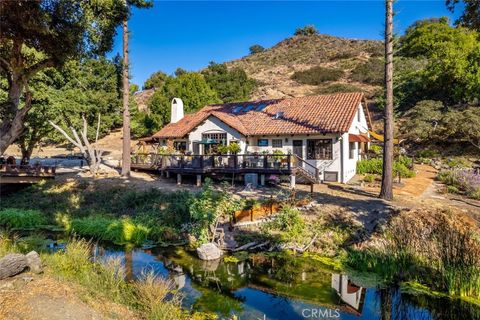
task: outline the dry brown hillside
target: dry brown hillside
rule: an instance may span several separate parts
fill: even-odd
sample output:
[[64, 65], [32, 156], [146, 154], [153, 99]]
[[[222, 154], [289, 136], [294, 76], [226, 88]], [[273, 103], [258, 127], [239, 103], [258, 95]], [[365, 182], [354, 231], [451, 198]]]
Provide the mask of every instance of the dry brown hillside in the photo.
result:
[[[383, 46], [382, 41], [345, 39], [326, 35], [314, 35], [312, 36], [296, 36], [284, 40], [263, 52], [247, 56], [227, 63], [228, 67], [242, 67], [253, 78], [257, 80], [259, 84], [253, 95], [253, 99], [275, 98], [301, 96], [339, 91], [347, 91], [360, 90], [372, 95], [379, 87], [371, 81], [362, 79], [358, 82], [358, 77], [352, 77], [352, 72], [358, 67], [365, 64], [370, 60], [383, 56]], [[341, 69], [344, 73], [338, 80], [330, 81], [325, 81], [317, 85], [303, 84], [291, 79], [294, 72], [307, 70], [318, 66], [330, 69]]]

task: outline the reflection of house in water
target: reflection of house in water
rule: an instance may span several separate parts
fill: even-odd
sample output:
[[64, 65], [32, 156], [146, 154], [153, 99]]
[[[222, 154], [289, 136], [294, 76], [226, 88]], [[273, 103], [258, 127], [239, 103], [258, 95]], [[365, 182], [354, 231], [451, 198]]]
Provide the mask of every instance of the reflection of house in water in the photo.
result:
[[336, 274], [332, 274], [332, 287], [337, 293], [341, 300], [347, 304], [350, 308], [353, 313], [357, 314], [361, 314], [365, 297], [365, 288], [360, 287], [355, 284], [349, 279], [347, 275]]

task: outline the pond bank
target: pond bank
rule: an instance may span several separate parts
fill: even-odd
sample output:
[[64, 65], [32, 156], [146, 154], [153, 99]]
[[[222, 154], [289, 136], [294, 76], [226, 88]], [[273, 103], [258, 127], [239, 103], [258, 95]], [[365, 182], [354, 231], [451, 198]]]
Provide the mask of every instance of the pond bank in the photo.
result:
[[[239, 263], [252, 272], [246, 274], [248, 281], [233, 288], [228, 281], [212, 282], [206, 277], [197, 280], [206, 287], [199, 285], [191, 268], [197, 264], [191, 254], [172, 251], [161, 253], [158, 244], [179, 243], [194, 234], [201, 244], [208, 232], [209, 220], [202, 220], [211, 208], [226, 207], [232, 203], [230, 197], [209, 189], [194, 194], [187, 192], [166, 192], [153, 189], [145, 191], [73, 181], [63, 185], [40, 185], [6, 198], [0, 205], [0, 225], [18, 234], [22, 227], [53, 230], [61, 226], [72, 233], [97, 240], [105, 240], [128, 246], [129, 250], [98, 247], [97, 257], [112, 255], [120, 257], [126, 266], [128, 260], [133, 264], [126, 276], [134, 278], [135, 264], [147, 267], [151, 264], [160, 263], [167, 276], [173, 278], [169, 266], [174, 261], [175, 269], [182, 270], [186, 281], [192, 284], [186, 295], [196, 293], [195, 301], [205, 297], [199, 302], [183, 306], [188, 309], [210, 311], [207, 307], [193, 309], [204, 300], [234, 298], [230, 302], [235, 305], [243, 303], [236, 292], [249, 292], [255, 302], [258, 291], [272, 299], [276, 297], [286, 299], [290, 308], [299, 299], [305, 303], [311, 303], [308, 290], [295, 270], [304, 264], [321, 265], [321, 270], [327, 269], [328, 276], [304, 270], [309, 282], [328, 278], [323, 283], [333, 282], [332, 273], [347, 275], [350, 282], [377, 294], [379, 284], [398, 291], [398, 283], [417, 281], [423, 286], [456, 297], [476, 299], [478, 292], [475, 251], [462, 249], [464, 256], [441, 256], [439, 248], [448, 244], [439, 240], [441, 234], [452, 243], [452, 252], [459, 247], [460, 239], [474, 241], [478, 228], [464, 229], [451, 222], [457, 219], [464, 226], [469, 224], [455, 215], [428, 209], [424, 211], [393, 210], [380, 203], [368, 204], [366, 200], [341, 198], [323, 194], [315, 195], [316, 205], [306, 205], [300, 211], [288, 203], [288, 196], [282, 195], [286, 201], [274, 219], [261, 226], [234, 231], [233, 235], [239, 246], [249, 242], [268, 243], [265, 247], [255, 249], [266, 251], [246, 258], [227, 256], [225, 260], [198, 269], [200, 274], [211, 273], [211, 277], [220, 279], [219, 274], [230, 268], [239, 268]], [[310, 244], [308, 257], [281, 258], [277, 256], [288, 248], [305, 248]], [[350, 268], [376, 275], [376, 282], [368, 283]], [[295, 279], [288, 282], [273, 277], [277, 272], [297, 274]], [[323, 285], [310, 291], [336, 293], [332, 288]], [[472, 261], [466, 269], [457, 263], [445, 265], [444, 261]], [[332, 204], [338, 201], [349, 205], [342, 209], [333, 209]], [[330, 306], [331, 301], [323, 300], [314, 302], [321, 306]], [[23, 245], [42, 240], [30, 237], [28, 241], [21, 239]], [[421, 242], [424, 232], [430, 233], [427, 242]], [[235, 282], [237, 274], [227, 275]], [[175, 259], [191, 261], [187, 263], [175, 262]], [[287, 269], [278, 268], [281, 264], [288, 265]], [[130, 249], [136, 245], [145, 249]], [[232, 206], [233, 211], [243, 209]], [[281, 287], [284, 282], [290, 286]], [[454, 279], [450, 284], [446, 279]], [[270, 251], [282, 251], [274, 254]], [[378, 209], [368, 210], [373, 206]]]

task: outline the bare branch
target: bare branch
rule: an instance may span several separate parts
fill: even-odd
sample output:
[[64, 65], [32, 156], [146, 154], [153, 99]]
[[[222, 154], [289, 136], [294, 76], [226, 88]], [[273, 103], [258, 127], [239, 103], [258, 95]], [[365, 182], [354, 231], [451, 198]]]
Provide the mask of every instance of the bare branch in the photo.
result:
[[95, 144], [97, 144], [99, 136], [100, 125], [101, 121], [101, 115], [99, 112], [98, 116], [98, 120], [97, 127], [96, 135]]
[[58, 131], [71, 143], [82, 150], [83, 146], [80, 145], [76, 142], [60, 127], [54, 123], [52, 122], [54, 121], [49, 120], [49, 123]]
[[87, 156], [87, 154], [85, 148], [82, 143], [77, 132], [75, 128], [71, 127], [70, 128], [70, 129], [72, 132], [82, 153], [85, 155], [83, 156]]

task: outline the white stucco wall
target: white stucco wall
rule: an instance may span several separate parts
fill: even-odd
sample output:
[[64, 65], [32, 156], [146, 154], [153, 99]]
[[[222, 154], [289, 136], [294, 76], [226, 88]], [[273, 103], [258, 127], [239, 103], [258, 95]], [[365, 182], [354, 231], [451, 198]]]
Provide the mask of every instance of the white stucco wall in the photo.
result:
[[[355, 147], [354, 158], [350, 160], [349, 153], [349, 139], [348, 134], [344, 134], [343, 138], [345, 142], [343, 146], [344, 150], [344, 156], [343, 160], [344, 164], [344, 169], [343, 182], [347, 182], [356, 175], [356, 164], [360, 159], [360, 143], [355, 141], [354, 145]], [[368, 126], [366, 117], [363, 106], [364, 105], [360, 104], [350, 127], [348, 133], [355, 134], [368, 134]]]
[[[284, 154], [293, 153], [293, 140], [302, 140], [303, 150], [303, 158], [311, 165], [319, 169], [321, 175], [320, 179], [324, 179], [323, 172], [336, 172], [338, 177], [338, 182], [347, 183], [356, 173], [356, 162], [360, 159], [359, 154], [359, 143], [355, 143], [355, 151], [353, 159], [349, 159], [349, 133], [354, 134], [368, 133], [368, 125], [363, 106], [360, 104], [348, 132], [343, 134], [295, 135], [258, 136], [245, 138], [243, 135], [214, 116], [210, 117], [189, 133], [187, 143], [187, 151], [193, 151], [193, 141], [202, 141], [202, 134], [212, 132], [225, 132], [227, 135], [227, 144], [234, 140], [238, 141], [241, 148], [240, 153], [247, 153], [268, 151], [270, 153], [276, 150], [282, 150]], [[307, 160], [307, 139], [332, 139], [332, 160]], [[272, 139], [282, 139], [282, 148], [273, 148], [272, 143]], [[268, 147], [261, 147], [257, 145], [258, 139], [268, 139]], [[305, 169], [314, 170], [309, 166], [305, 166]], [[203, 153], [202, 146], [200, 146], [200, 153]], [[173, 139], [176, 141], [181, 139]]]
[[[340, 135], [336, 134], [327, 134], [325, 135], [292, 135], [266, 136], [252, 137], [248, 138], [248, 148], [249, 152], [260, 152], [265, 151], [272, 152], [275, 150], [282, 150], [285, 154], [289, 153], [293, 153], [293, 140], [302, 140], [303, 150], [303, 157], [306, 161], [306, 162], [319, 169], [320, 173], [320, 178], [324, 180], [323, 171], [332, 172], [338, 172], [338, 181], [341, 182], [340, 151], [340, 143], [339, 139]], [[332, 139], [332, 160], [307, 160], [307, 139]], [[272, 139], [282, 139], [283, 143], [282, 148], [272, 148]], [[257, 146], [257, 139], [269, 139], [269, 147], [261, 147]], [[315, 170], [311, 167], [305, 164], [304, 168], [313, 172]]]
[[234, 140], [238, 141], [242, 151], [240, 152], [242, 153], [246, 152], [246, 145], [244, 136], [236, 130], [226, 124], [217, 118], [212, 116], [207, 119], [201, 124], [189, 133], [188, 138], [188, 144], [187, 149], [192, 152], [193, 148], [192, 143], [196, 141], [202, 141], [202, 134], [204, 133], [225, 132], [227, 135], [227, 143], [230, 143], [230, 141]]

